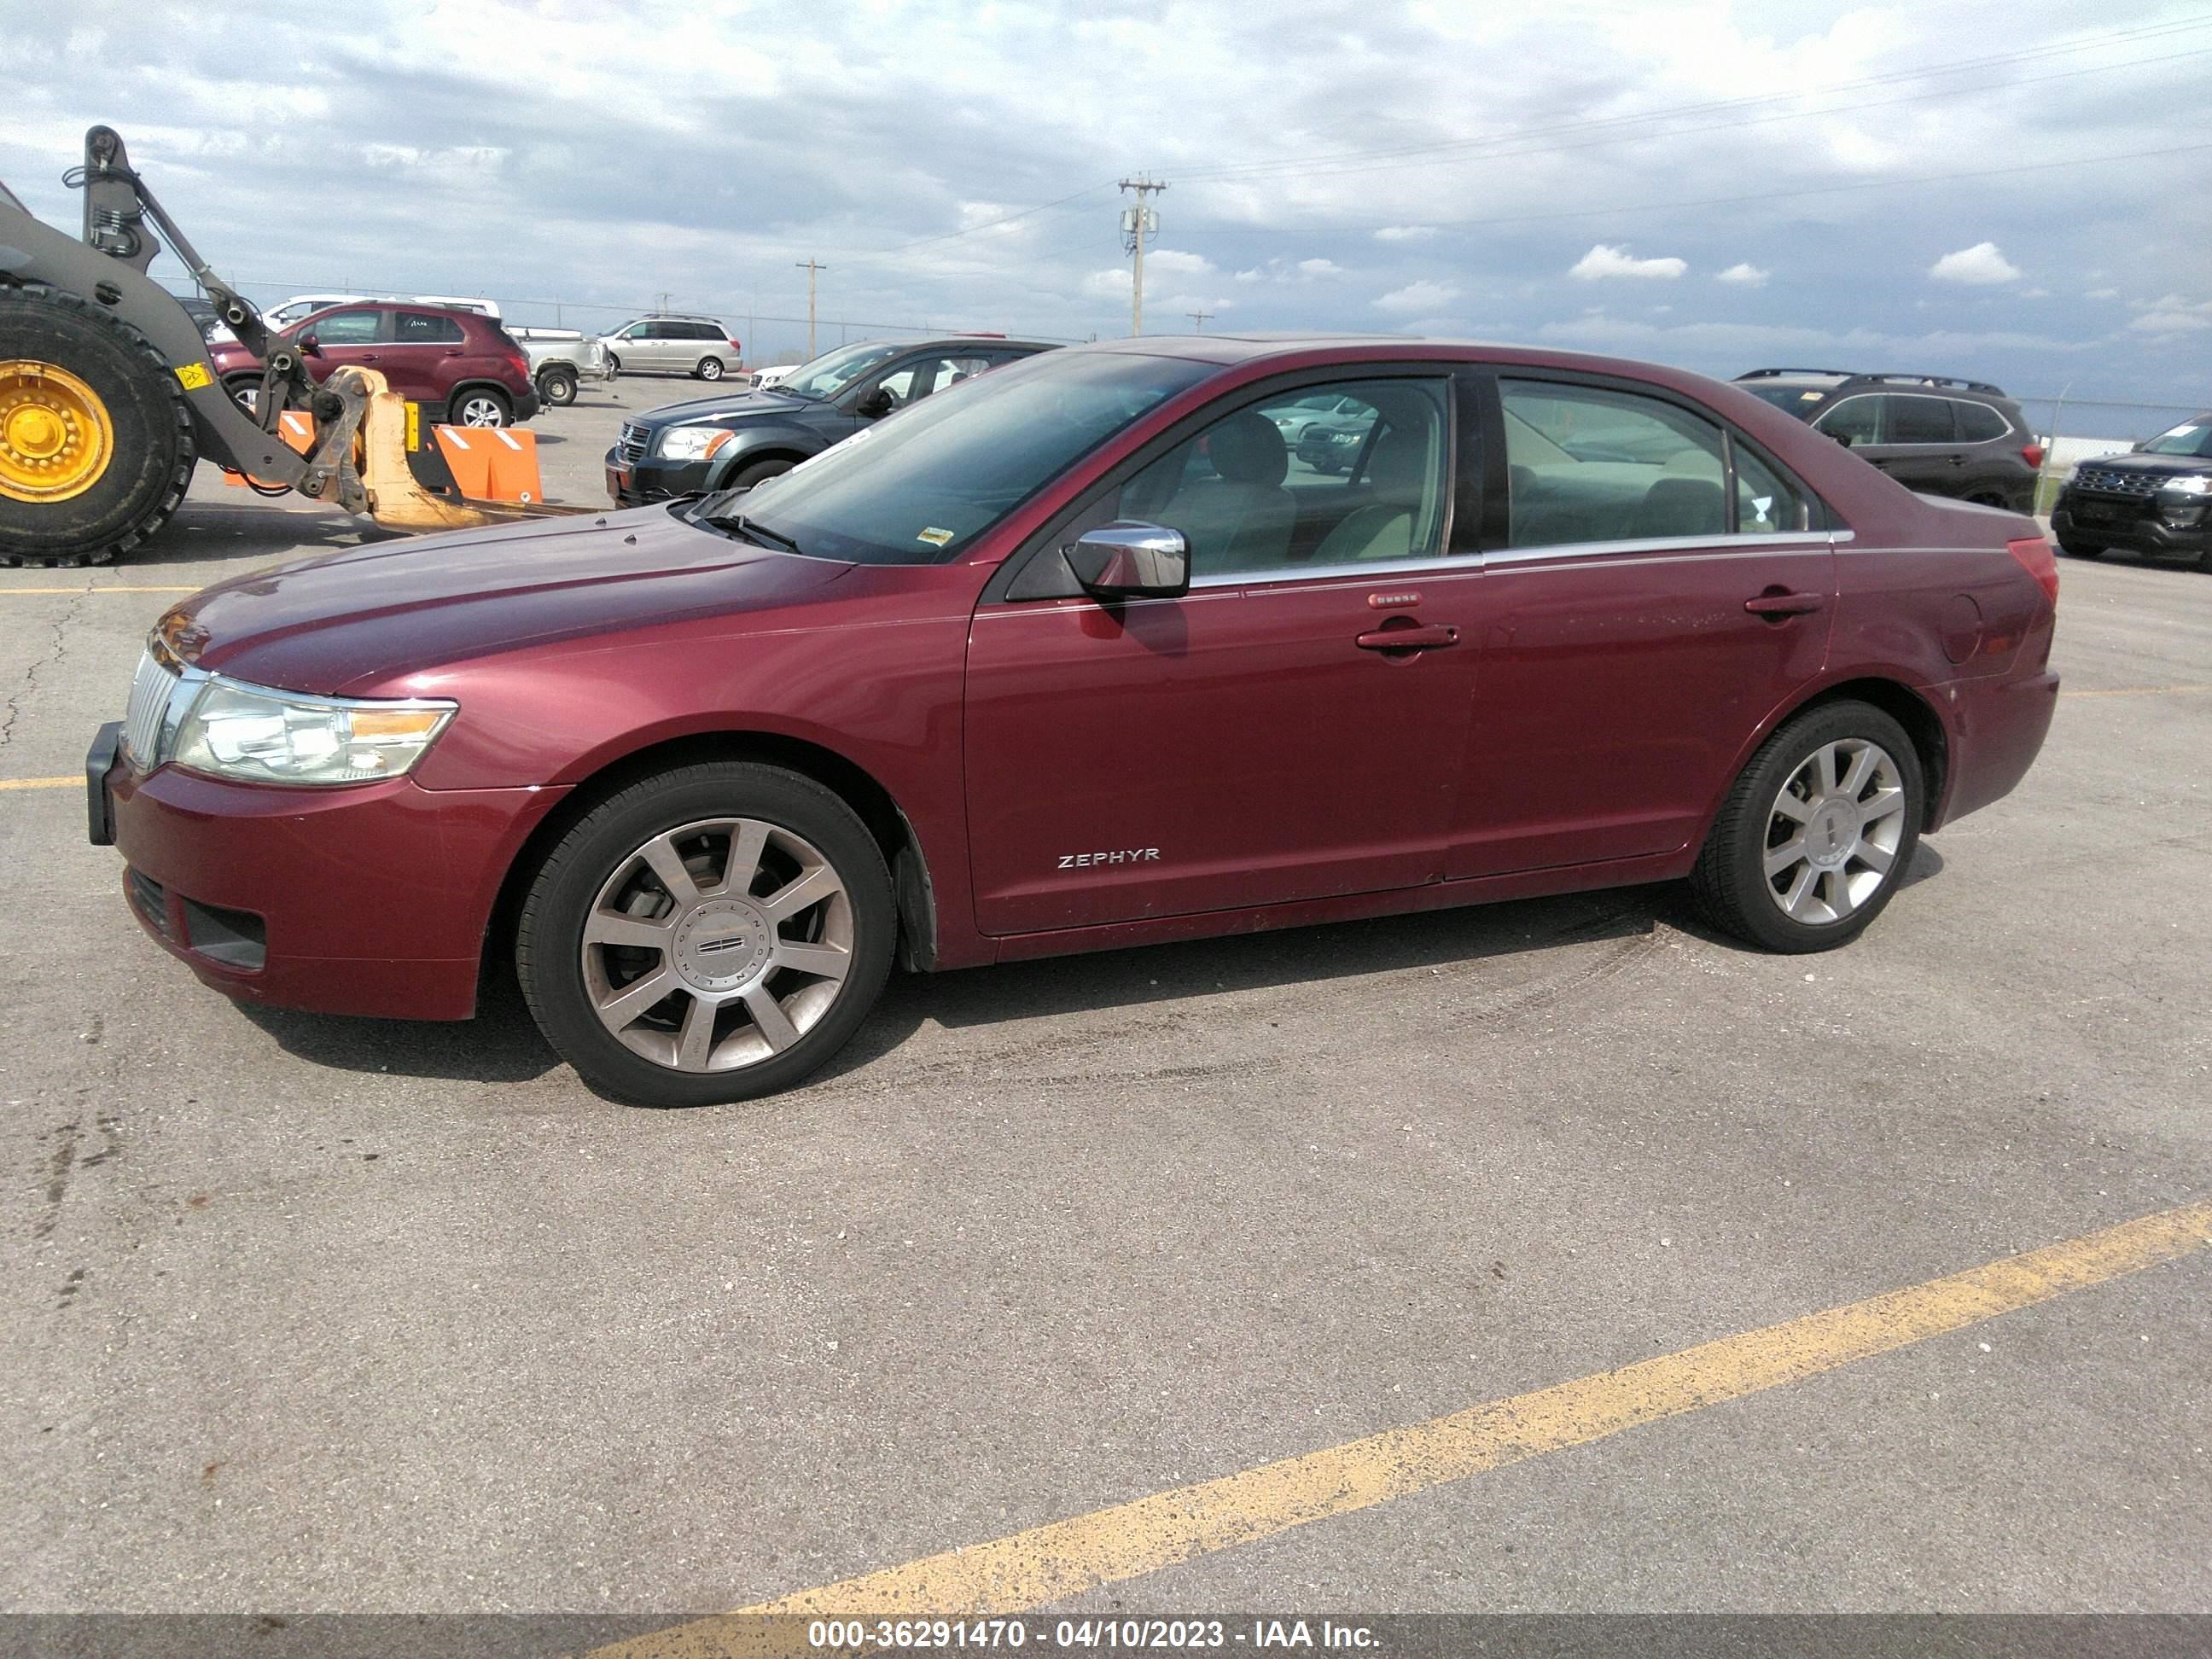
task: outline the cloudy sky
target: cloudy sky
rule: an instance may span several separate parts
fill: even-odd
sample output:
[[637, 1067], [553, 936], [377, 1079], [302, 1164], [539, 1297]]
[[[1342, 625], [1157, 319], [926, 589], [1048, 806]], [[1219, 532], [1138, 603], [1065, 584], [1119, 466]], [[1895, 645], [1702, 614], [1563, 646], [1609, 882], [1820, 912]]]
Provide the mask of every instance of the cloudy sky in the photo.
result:
[[204, 256], [264, 301], [324, 284], [496, 295], [519, 319], [611, 324], [657, 301], [720, 314], [771, 357], [803, 345], [806, 258], [818, 258], [829, 340], [908, 325], [1108, 337], [1128, 331], [1129, 267], [1117, 231], [1118, 178], [1143, 171], [1170, 182], [1147, 270], [1147, 332], [1236, 329], [1354, 328], [1556, 343], [1660, 359], [1721, 374], [1771, 362], [1931, 370], [1994, 378], [2017, 392], [2193, 405], [2212, 395], [2212, 9], [1932, 0], [1892, 5], [1662, 3], [1030, 3], [562, 4], [359, 0], [341, 7], [0, 3], [0, 174], [41, 214], [73, 226], [78, 203], [58, 182], [91, 121], [111, 122]]

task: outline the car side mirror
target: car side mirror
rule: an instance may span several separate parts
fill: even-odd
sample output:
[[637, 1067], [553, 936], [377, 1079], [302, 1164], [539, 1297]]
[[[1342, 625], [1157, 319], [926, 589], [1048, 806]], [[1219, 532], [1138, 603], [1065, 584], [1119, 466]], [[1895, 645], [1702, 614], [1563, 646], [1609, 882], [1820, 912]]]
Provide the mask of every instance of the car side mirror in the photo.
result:
[[890, 413], [897, 405], [896, 397], [887, 386], [879, 386], [868, 392], [855, 406], [855, 411], [863, 417], [876, 418]]
[[297, 343], [298, 349], [303, 355], [319, 357], [322, 354], [318, 335], [312, 331], [301, 337]]
[[1178, 530], [1136, 521], [1119, 521], [1093, 529], [1061, 550], [1063, 558], [1083, 590], [1094, 598], [1108, 603], [1141, 598], [1177, 598], [1188, 592], [1190, 574], [1188, 549], [1184, 537]]

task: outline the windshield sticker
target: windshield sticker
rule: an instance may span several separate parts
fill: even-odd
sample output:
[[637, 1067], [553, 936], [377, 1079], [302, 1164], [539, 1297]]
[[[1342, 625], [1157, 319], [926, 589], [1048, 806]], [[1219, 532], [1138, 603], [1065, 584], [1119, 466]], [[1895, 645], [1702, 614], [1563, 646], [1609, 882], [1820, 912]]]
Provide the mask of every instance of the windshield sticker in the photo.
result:
[[920, 532], [916, 539], [938, 547], [943, 547], [953, 539], [956, 532], [951, 530], [935, 527], [927, 527]]

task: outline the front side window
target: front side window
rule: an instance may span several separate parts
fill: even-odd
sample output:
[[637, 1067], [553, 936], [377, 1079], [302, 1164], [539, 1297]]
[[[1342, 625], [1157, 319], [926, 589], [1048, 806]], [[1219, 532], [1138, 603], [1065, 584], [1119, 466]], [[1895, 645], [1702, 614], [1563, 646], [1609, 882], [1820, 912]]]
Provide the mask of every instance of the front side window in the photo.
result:
[[1030, 358], [845, 440], [784, 474], [744, 492], [718, 492], [679, 509], [688, 519], [711, 526], [726, 514], [741, 514], [750, 525], [730, 529], [808, 556], [878, 564], [924, 564], [948, 561], [1092, 450], [1164, 401], [1217, 372], [1216, 366], [1178, 358], [1135, 355], [1054, 353]]
[[1953, 416], [1954, 404], [1947, 398], [1893, 393], [1886, 398], [1887, 416], [1886, 442], [1892, 444], [1947, 444], [1958, 441]]
[[848, 345], [823, 355], [798, 368], [780, 383], [780, 389], [809, 398], [830, 400], [856, 380], [891, 359], [900, 349], [896, 345], [878, 343]]
[[404, 344], [458, 344], [464, 341], [464, 331], [459, 321], [450, 317], [422, 313], [402, 312], [397, 314], [396, 343]]
[[1514, 547], [1724, 535], [1729, 523], [1722, 432], [1711, 422], [1661, 399], [1607, 389], [1555, 383], [1500, 380], [1509, 465], [1510, 545]]
[[319, 345], [331, 346], [377, 343], [380, 334], [380, 313], [374, 310], [337, 311], [309, 319], [301, 325], [301, 336], [314, 335]]
[[[1247, 405], [1215, 421], [1109, 492], [1085, 523], [1124, 518], [1180, 530], [1189, 547], [1193, 580], [1250, 574], [1287, 574], [1354, 564], [1434, 558], [1442, 538], [1449, 428], [1445, 381], [1395, 378], [1345, 383], [1318, 395], [1309, 387]], [[1283, 436], [1292, 413], [1322, 416], [1306, 422], [1295, 445]]]
[[1814, 428], [1855, 447], [1869, 445], [1880, 442], [1880, 415], [1883, 399], [1873, 395], [1861, 395], [1844, 399], [1822, 413], [1814, 422]]

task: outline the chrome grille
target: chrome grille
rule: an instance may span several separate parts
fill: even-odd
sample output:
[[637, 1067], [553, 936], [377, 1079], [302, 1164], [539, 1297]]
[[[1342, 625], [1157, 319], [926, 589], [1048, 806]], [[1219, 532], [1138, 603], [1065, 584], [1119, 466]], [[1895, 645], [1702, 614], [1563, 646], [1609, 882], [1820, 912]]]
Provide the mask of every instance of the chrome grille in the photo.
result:
[[619, 454], [623, 461], [628, 464], [636, 464], [645, 458], [650, 441], [650, 432], [642, 423], [632, 421], [624, 422], [621, 429], [618, 445]]
[[2075, 488], [2097, 493], [2143, 498], [2153, 496], [2166, 480], [2160, 475], [2084, 465], [2077, 466], [2072, 481]]
[[179, 677], [159, 661], [150, 651], [143, 652], [132, 684], [125, 726], [124, 739], [125, 750], [137, 770], [149, 769], [160, 761], [158, 750], [165, 715]]

